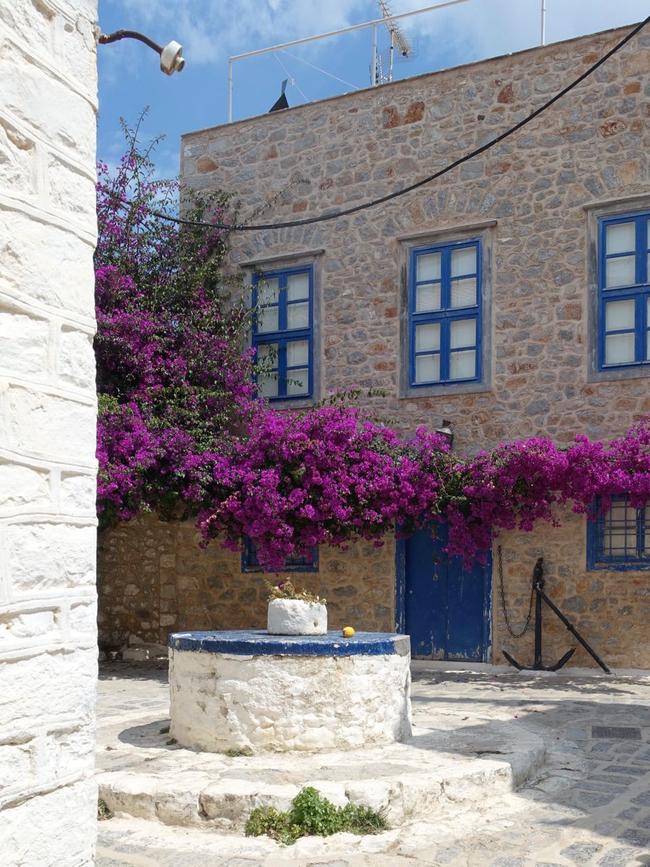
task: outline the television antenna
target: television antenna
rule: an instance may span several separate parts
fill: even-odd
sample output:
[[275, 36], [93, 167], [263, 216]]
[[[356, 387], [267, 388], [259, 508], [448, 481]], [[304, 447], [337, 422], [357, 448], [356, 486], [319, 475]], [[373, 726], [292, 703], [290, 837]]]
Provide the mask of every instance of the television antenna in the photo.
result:
[[371, 69], [371, 82], [373, 86], [393, 81], [394, 54], [396, 47], [404, 59], [412, 54], [412, 48], [407, 38], [401, 29], [399, 24], [394, 18], [388, 0], [378, 0], [379, 9], [390, 37], [388, 71], [384, 74], [381, 63], [381, 56], [377, 50], [377, 28], [373, 28], [372, 62]]
[[[232, 55], [228, 59], [227, 96], [227, 123], [233, 122], [234, 72], [234, 64], [245, 59], [268, 54], [274, 54], [302, 45], [363, 30], [370, 29], [372, 34], [372, 58], [370, 72], [370, 86], [377, 86], [392, 79], [395, 47], [400, 51], [402, 57], [412, 56], [413, 50], [400, 28], [399, 21], [441, 9], [467, 3], [470, 0], [440, 0], [432, 5], [402, 13], [394, 14], [390, 9], [389, 0], [377, 0], [383, 17], [335, 30], [316, 34], [263, 48]], [[377, 49], [378, 31], [380, 27], [386, 27], [390, 33], [389, 67], [387, 75], [383, 75]], [[545, 45], [547, 40], [546, 33], [547, 0], [534, 0], [539, 3], [540, 15], [540, 44]], [[344, 80], [321, 69], [320, 71], [347, 84]]]
[[[373, 58], [376, 52], [376, 46], [377, 26], [386, 26], [386, 17], [380, 18], [349, 26], [336, 30], [317, 34], [283, 43], [230, 56], [228, 60], [228, 85], [227, 118], [229, 123], [233, 121], [233, 95], [234, 91], [233, 68], [235, 63], [244, 59], [282, 51], [300, 45], [366, 29], [371, 29], [373, 37]], [[450, 7], [469, 2], [469, 0], [443, 0], [441, 2], [408, 12], [390, 15], [390, 23], [395, 26], [396, 21], [408, 17], [416, 16], [443, 8]], [[379, 84], [372, 73], [371, 78], [371, 85]]]

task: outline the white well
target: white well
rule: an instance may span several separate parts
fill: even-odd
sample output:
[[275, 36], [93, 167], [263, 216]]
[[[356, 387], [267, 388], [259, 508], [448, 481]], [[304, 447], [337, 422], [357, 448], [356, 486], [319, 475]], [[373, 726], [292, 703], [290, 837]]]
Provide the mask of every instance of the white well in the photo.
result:
[[171, 735], [184, 747], [214, 752], [234, 750], [271, 751], [351, 749], [401, 741], [411, 735], [410, 680], [410, 650], [408, 637], [391, 634], [359, 633], [352, 639], [343, 639], [339, 633], [279, 638], [260, 632], [223, 632], [183, 633], [170, 636]]

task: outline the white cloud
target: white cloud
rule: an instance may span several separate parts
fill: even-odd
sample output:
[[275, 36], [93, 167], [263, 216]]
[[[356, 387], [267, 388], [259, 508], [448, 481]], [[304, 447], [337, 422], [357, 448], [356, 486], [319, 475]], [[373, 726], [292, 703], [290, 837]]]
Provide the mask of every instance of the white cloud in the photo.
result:
[[[431, 59], [431, 68], [436, 69], [435, 59], [442, 45], [447, 53], [452, 49], [459, 62], [467, 61], [519, 50], [538, 44], [540, 40], [541, 0], [469, 0], [465, 3], [405, 19], [401, 22], [406, 34], [415, 41], [420, 55]], [[647, 0], [546, 0], [546, 42], [552, 42], [636, 22], [646, 17], [648, 13]], [[391, 7], [394, 12], [404, 12], [433, 5], [425, 0], [392, 0]]]
[[[163, 0], [100, 0], [100, 19], [110, 19], [111, 29], [126, 28], [140, 30], [162, 43], [174, 38], [183, 44], [188, 64], [184, 75], [162, 85], [154, 63], [143, 64], [142, 46], [125, 40], [118, 49], [100, 52], [100, 75], [103, 91], [100, 115], [106, 112], [110, 120], [124, 114], [132, 120], [145, 104], [152, 104], [152, 111], [143, 128], [144, 140], [164, 130], [169, 136], [156, 159], [162, 166], [161, 175], [176, 172], [176, 145], [179, 132], [225, 120], [225, 62], [229, 56], [379, 17], [377, 0]], [[414, 61], [398, 62], [394, 73], [397, 79], [514, 51], [539, 44], [539, 16], [541, 0], [471, 0], [400, 21], [416, 49]], [[235, 65], [235, 118], [267, 110], [279, 93], [279, 82], [286, 77], [296, 81], [288, 87], [289, 104], [326, 97], [369, 83], [370, 33], [364, 30], [358, 35], [314, 42], [275, 57], [269, 55]], [[648, 12], [647, 0], [547, 0], [547, 41], [556, 41], [641, 20]], [[394, 13], [430, 6], [434, 0], [388, 0]], [[380, 54], [385, 64], [387, 57], [387, 34], [380, 32]], [[104, 141], [104, 149], [110, 159], [118, 149], [113, 141]], [[327, 70], [338, 82], [315, 71], [310, 65]], [[126, 81], [130, 82], [128, 98], [123, 91]]]
[[[358, 23], [379, 16], [378, 5], [374, 0], [330, 0], [326, 3], [307, 0], [150, 0], [113, 0], [112, 11], [117, 7], [123, 15], [126, 26], [143, 29], [162, 42], [175, 38], [183, 44], [185, 55], [192, 64], [222, 64], [229, 55]], [[415, 45], [420, 59], [429, 61], [429, 68], [438, 69], [435, 58], [452, 53], [459, 62], [515, 51], [539, 43], [541, 0], [469, 0], [463, 3], [400, 21], [401, 26]], [[648, 12], [646, 0], [547, 0], [547, 41], [555, 41], [640, 20]], [[397, 13], [433, 5], [430, 0], [391, 0], [390, 7]], [[337, 51], [336, 44], [314, 43], [316, 49]]]
[[154, 27], [159, 40], [176, 39], [184, 44], [184, 54], [194, 63], [210, 63], [223, 62], [228, 55], [342, 27], [364, 19], [363, 11], [369, 8], [368, 0], [330, 0], [325, 4], [308, 0], [238, 0], [231, 2], [219, 0], [119, 0], [132, 28], [139, 26], [148, 28], [152, 36]]

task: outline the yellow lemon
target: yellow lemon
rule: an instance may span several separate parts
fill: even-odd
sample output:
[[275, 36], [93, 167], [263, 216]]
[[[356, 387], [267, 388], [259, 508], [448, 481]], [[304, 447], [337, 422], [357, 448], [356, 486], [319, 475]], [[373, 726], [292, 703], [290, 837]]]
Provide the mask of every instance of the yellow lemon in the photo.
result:
[[342, 635], [347, 638], [352, 637], [355, 635], [355, 630], [353, 627], [349, 626], [345, 626], [342, 630]]

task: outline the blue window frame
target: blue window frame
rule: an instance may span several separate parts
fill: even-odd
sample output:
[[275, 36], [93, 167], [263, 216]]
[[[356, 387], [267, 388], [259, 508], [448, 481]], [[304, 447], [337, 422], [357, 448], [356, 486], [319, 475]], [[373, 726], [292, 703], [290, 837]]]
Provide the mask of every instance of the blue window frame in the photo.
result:
[[598, 363], [600, 369], [622, 368], [650, 364], [650, 212], [601, 219], [599, 226], [599, 287], [598, 310], [599, 332]]
[[409, 266], [409, 382], [412, 387], [438, 385], [450, 385], [481, 380], [481, 241], [469, 240], [418, 248], [411, 251]]
[[261, 394], [272, 400], [290, 400], [311, 398], [313, 391], [313, 267], [303, 267], [265, 272], [254, 276], [252, 302], [256, 312], [253, 330], [253, 342], [259, 360], [268, 359], [269, 371], [258, 377], [258, 386]]
[[650, 505], [643, 508], [633, 508], [626, 496], [613, 497], [610, 509], [588, 522], [587, 533], [587, 565], [589, 569], [628, 570], [650, 568]]
[[[319, 568], [318, 551], [318, 547], [313, 547], [307, 556], [294, 556], [287, 558], [282, 571], [305, 572], [317, 572]], [[244, 544], [242, 555], [242, 572], [259, 572], [270, 571], [264, 569], [260, 564], [258, 560], [256, 547], [250, 539], [246, 537]]]

